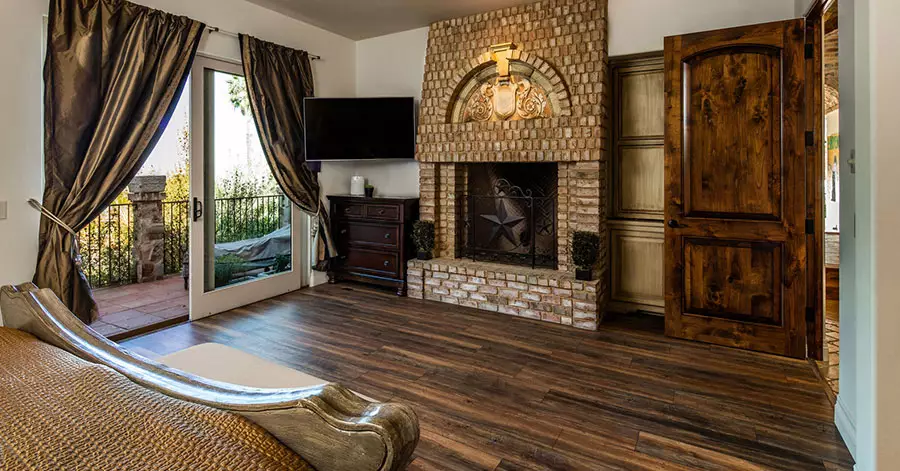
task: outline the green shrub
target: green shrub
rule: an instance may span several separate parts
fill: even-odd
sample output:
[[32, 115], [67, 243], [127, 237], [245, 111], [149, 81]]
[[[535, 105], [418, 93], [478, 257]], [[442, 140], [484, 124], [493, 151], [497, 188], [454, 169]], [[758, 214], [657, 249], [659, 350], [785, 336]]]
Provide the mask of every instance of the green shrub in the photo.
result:
[[287, 270], [291, 262], [291, 255], [287, 254], [280, 255], [276, 255], [275, 259], [274, 270], [277, 274], [283, 272]]
[[246, 265], [243, 259], [233, 254], [225, 255], [224, 256], [216, 257], [214, 267], [214, 274], [215, 286], [216, 288], [228, 285], [231, 281], [235, 273], [238, 273], [246, 271]]
[[600, 238], [597, 233], [581, 231], [576, 231], [573, 236], [573, 240], [571, 250], [573, 261], [578, 268], [583, 269], [589, 269], [593, 267], [599, 256], [600, 242]]
[[414, 223], [413, 230], [413, 239], [418, 251], [425, 252], [430, 252], [434, 249], [435, 241], [435, 225], [433, 221], [425, 220], [419, 220]]

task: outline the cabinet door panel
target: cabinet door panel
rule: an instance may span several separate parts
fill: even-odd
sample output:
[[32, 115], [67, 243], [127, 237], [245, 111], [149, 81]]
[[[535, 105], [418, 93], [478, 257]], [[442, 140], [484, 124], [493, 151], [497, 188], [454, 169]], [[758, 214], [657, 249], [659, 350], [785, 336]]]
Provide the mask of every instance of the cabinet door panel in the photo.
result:
[[644, 308], [651, 306], [662, 308], [665, 304], [664, 295], [663, 253], [664, 239], [661, 228], [650, 231], [625, 228], [614, 228], [611, 232], [611, 255], [613, 268], [611, 297], [613, 301], [636, 304]]
[[658, 71], [631, 73], [626, 72], [621, 75], [619, 81], [621, 93], [621, 109], [626, 111], [622, 116], [620, 123], [620, 136], [624, 138], [635, 138], [660, 137], [664, 135], [665, 125], [664, 98], [664, 75], [661, 70]]
[[630, 217], [662, 220], [664, 208], [664, 170], [665, 160], [663, 146], [624, 146], [619, 149], [617, 165], [618, 201], [617, 216], [622, 217]]
[[632, 58], [615, 59], [611, 62], [614, 100], [612, 135], [613, 196], [612, 217], [624, 219], [662, 220], [664, 216], [664, 184], [665, 80], [663, 55], [659, 54]]

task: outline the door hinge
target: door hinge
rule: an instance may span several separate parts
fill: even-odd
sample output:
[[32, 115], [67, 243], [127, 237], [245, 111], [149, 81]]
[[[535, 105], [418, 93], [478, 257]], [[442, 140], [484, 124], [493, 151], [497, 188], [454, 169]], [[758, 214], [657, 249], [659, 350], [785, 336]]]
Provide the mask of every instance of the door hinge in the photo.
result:
[[805, 48], [804, 53], [805, 59], [810, 59], [814, 58], [814, 53], [815, 51], [814, 44], [805, 44]]
[[809, 323], [815, 323], [816, 319], [816, 311], [814, 307], [806, 307], [805, 312], [806, 318], [806, 322]]
[[806, 219], [805, 224], [805, 233], [808, 235], [814, 235], [815, 233], [815, 220], [813, 219]]
[[814, 131], [806, 131], [805, 134], [805, 144], [807, 147], [811, 147], [815, 145], [815, 135]]

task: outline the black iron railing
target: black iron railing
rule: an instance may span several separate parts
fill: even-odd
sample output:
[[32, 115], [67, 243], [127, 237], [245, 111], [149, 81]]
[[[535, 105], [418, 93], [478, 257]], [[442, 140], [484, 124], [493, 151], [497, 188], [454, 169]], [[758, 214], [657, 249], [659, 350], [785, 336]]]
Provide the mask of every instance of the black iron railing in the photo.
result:
[[516, 193], [500, 195], [475, 195], [465, 196], [464, 217], [466, 229], [463, 244], [464, 256], [476, 260], [556, 269], [557, 263], [556, 197], [535, 197]]
[[[133, 204], [117, 204], [111, 206], [80, 232], [78, 236], [82, 259], [82, 267], [92, 287], [97, 288], [136, 282], [136, 269], [133, 251], [134, 239], [134, 215]], [[282, 227], [290, 221], [286, 197], [282, 195], [216, 199], [216, 243], [224, 243], [261, 237]], [[162, 203], [162, 214], [164, 226], [164, 270], [167, 275], [180, 273], [189, 248], [190, 211], [188, 201], [168, 201]]]
[[133, 257], [133, 204], [113, 204], [79, 232], [78, 239], [82, 260], [82, 267], [87, 278], [93, 287], [100, 287], [134, 282], [136, 278], [135, 263]]
[[220, 198], [215, 200], [216, 208], [216, 243], [224, 243], [260, 237], [278, 229], [287, 223], [285, 215], [285, 197], [281, 195], [232, 198]]
[[162, 203], [162, 213], [164, 225], [164, 270], [166, 275], [176, 274], [181, 272], [184, 260], [189, 248], [189, 226], [190, 222], [189, 209], [189, 201], [167, 201]]

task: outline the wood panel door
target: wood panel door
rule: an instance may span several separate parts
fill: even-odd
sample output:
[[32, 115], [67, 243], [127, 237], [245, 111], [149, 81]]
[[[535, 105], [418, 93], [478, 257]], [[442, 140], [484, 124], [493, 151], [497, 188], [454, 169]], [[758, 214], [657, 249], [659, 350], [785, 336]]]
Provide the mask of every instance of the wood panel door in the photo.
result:
[[804, 117], [804, 20], [787, 21], [671, 37], [665, 39], [666, 107], [666, 227], [665, 231], [666, 333], [670, 336], [801, 358], [805, 356], [806, 275]]

